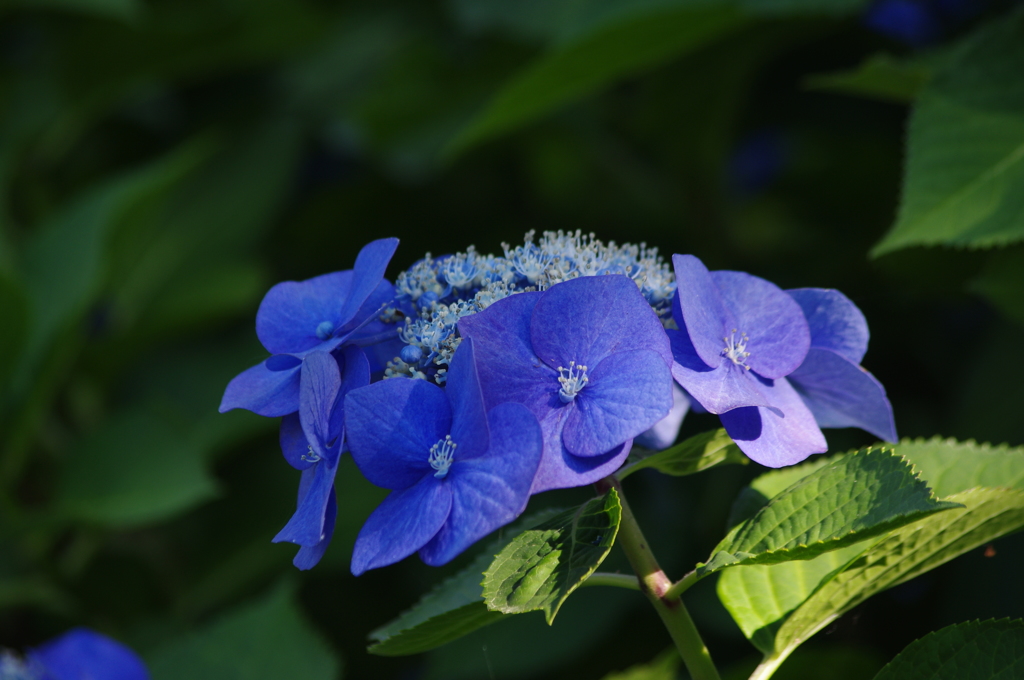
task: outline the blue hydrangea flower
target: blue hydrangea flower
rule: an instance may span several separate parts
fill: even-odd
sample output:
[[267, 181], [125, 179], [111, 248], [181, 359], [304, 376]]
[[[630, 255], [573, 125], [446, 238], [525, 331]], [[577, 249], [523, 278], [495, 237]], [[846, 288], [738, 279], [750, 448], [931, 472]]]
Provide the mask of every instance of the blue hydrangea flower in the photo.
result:
[[343, 410], [344, 398], [351, 390], [368, 385], [370, 381], [370, 364], [361, 348], [347, 345], [338, 357], [326, 351], [315, 350], [306, 355], [301, 367], [301, 387], [299, 412], [283, 419], [280, 440], [285, 459], [294, 467], [302, 471], [296, 513], [272, 541], [277, 542], [288, 541], [302, 546], [292, 563], [300, 569], [310, 569], [319, 562], [332, 537], [337, 512], [334, 481], [345, 438]]
[[810, 349], [801, 366], [787, 377], [811, 411], [820, 427], [858, 427], [886, 441], [897, 442], [897, 437], [892, 409], [882, 384], [859, 365], [867, 349], [869, 334], [866, 321], [862, 313], [846, 296], [835, 290], [806, 288], [786, 291], [801, 307], [809, 324], [811, 338]]
[[26, 666], [30, 673], [25, 677], [37, 680], [149, 680], [149, 673], [140, 658], [128, 647], [108, 637], [86, 628], [78, 627], [28, 652]]
[[370, 482], [393, 491], [371, 515], [357, 537], [350, 568], [355, 575], [396, 562], [417, 551], [425, 563], [435, 566], [448, 562], [480, 538], [517, 517], [525, 507], [542, 451], [542, 434], [535, 418], [523, 406], [509, 403], [486, 410], [481, 391], [472, 341], [463, 342], [453, 357], [445, 389], [422, 380], [386, 380], [353, 391], [344, 399], [348, 437], [354, 461]]
[[669, 330], [674, 361], [671, 372], [677, 381], [705, 410], [719, 415], [726, 430], [748, 457], [767, 466], [778, 467], [798, 462], [813, 453], [823, 452], [828, 448], [811, 412], [785, 378], [802, 364], [810, 347], [810, 329], [799, 303], [772, 283], [742, 272], [724, 271], [709, 272], [699, 259], [691, 255], [676, 255], [672, 257], [678, 286], [674, 312], [679, 331]]
[[393, 286], [383, 279], [384, 272], [398, 244], [398, 239], [388, 238], [371, 242], [360, 251], [353, 270], [335, 272], [299, 282], [290, 281], [277, 284], [266, 294], [257, 313], [256, 326], [258, 338], [272, 356], [235, 377], [228, 385], [219, 408], [221, 412], [236, 408], [243, 408], [264, 416], [276, 417], [293, 413], [299, 409], [300, 369], [304, 357], [314, 351], [331, 351], [347, 343], [374, 344], [395, 335], [394, 327], [386, 327], [377, 320], [378, 313], [394, 296]]
[[665, 417], [673, 406], [670, 347], [664, 328], [633, 280], [621, 275], [580, 277], [553, 285], [544, 292], [522, 292], [499, 301], [479, 313], [461, 319], [458, 326], [463, 337], [474, 341], [484, 399], [489, 407], [512, 401], [526, 406], [537, 417], [544, 434], [544, 455], [531, 492], [589, 484], [615, 471], [628, 454], [632, 439]]

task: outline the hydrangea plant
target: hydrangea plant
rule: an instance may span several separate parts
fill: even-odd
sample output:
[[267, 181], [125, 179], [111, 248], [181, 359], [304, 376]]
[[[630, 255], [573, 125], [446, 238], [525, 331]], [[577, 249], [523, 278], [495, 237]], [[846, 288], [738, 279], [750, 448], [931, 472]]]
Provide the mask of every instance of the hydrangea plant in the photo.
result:
[[[938, 499], [907, 460], [883, 445], [773, 473], [740, 508], [737, 523], [704, 563], [674, 582], [660, 568], [624, 496], [621, 480], [646, 467], [671, 475], [692, 474], [717, 465], [751, 460], [773, 469], [793, 465], [829, 448], [821, 428], [858, 427], [888, 443], [897, 440], [892, 409], [879, 382], [861, 366], [870, 338], [864, 316], [849, 298], [832, 289], [784, 289], [748, 272], [710, 271], [694, 254], [674, 254], [669, 266], [653, 247], [604, 243], [579, 232], [528, 233], [522, 245], [503, 247], [503, 255], [483, 255], [474, 250], [437, 257], [427, 254], [390, 283], [382, 277], [398, 241], [381, 239], [364, 247], [353, 269], [272, 287], [257, 314], [257, 335], [272, 356], [231, 381], [221, 407], [283, 417], [280, 440], [285, 459], [302, 472], [296, 512], [274, 539], [300, 545], [294, 562], [301, 570], [313, 567], [328, 548], [337, 512], [335, 481], [340, 458], [348, 452], [365, 478], [391, 492], [367, 519], [355, 543], [350, 570], [357, 576], [418, 554], [427, 565], [445, 565], [483, 538], [521, 517], [532, 495], [592, 484], [599, 497], [511, 534], [486, 570], [454, 578], [443, 597], [431, 596], [380, 635], [373, 650], [385, 654], [421, 652], [495, 620], [486, 610], [509, 614], [540, 609], [552, 620], [564, 600], [583, 583], [639, 589], [659, 612], [693, 678], [714, 680], [719, 676], [682, 602], [681, 595], [700, 578], [724, 570], [719, 593], [742, 627], [777, 631], [754, 678], [768, 678], [796, 645], [836, 613], [823, 604], [794, 633], [759, 622], [740, 582], [752, 567], [800, 565], [849, 546], [889, 545], [866, 540], [885, 535], [898, 542], [900, 528], [970, 506], [958, 495]], [[718, 415], [725, 429], [697, 435], [672, 446], [690, 409]], [[637, 576], [595, 572], [615, 543], [622, 547]], [[830, 568], [820, 587], [844, 570]]]

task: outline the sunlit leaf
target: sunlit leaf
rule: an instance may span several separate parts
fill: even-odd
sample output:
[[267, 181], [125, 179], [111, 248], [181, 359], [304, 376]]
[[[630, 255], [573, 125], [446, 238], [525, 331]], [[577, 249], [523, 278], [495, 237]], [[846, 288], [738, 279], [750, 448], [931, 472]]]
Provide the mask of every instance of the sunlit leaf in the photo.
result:
[[578, 508], [564, 512], [517, 536], [497, 555], [484, 575], [483, 592], [488, 608], [505, 613], [519, 613], [542, 609], [550, 624], [567, 597], [591, 575], [606, 557], [615, 541], [621, 516], [621, 508], [616, 490], [610, 489], [605, 496], [589, 501]]
[[838, 457], [827, 465], [806, 476], [775, 497], [751, 518], [736, 526], [714, 551], [708, 563], [697, 568], [700, 576], [734, 565], [749, 564], [768, 564], [797, 559], [809, 559], [829, 550], [843, 548], [915, 521], [933, 513], [950, 510], [955, 504], [937, 500], [925, 482], [915, 476], [910, 467], [902, 458], [884, 449], [867, 449]]
[[1019, 11], [974, 33], [923, 89], [911, 116], [902, 203], [894, 228], [871, 252], [876, 256], [909, 246], [944, 245], [987, 247], [1024, 240], [1024, 199], [1018, 188], [1024, 184], [1024, 83], [1019, 76], [1024, 66], [1024, 11]]
[[[954, 557], [1024, 525], [1024, 450], [937, 439], [901, 442], [895, 451], [907, 459], [943, 500], [962, 503], [966, 508], [938, 513], [889, 533], [807, 561], [761, 566], [743, 566], [723, 572], [718, 584], [718, 595], [748, 638], [766, 654], [766, 664], [780, 664], [798, 645], [846, 611], [873, 594], [914, 577]], [[801, 476], [806, 470], [795, 469], [770, 472], [756, 481], [769, 499], [788, 475]], [[1016, 488], [973, 488], [982, 485]]]

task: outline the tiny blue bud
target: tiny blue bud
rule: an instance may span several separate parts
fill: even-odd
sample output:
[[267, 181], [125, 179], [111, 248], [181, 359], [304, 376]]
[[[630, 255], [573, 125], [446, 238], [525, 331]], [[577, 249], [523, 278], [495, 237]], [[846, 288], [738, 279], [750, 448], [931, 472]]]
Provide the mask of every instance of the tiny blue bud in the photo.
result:
[[321, 341], [325, 341], [331, 337], [334, 331], [334, 325], [329, 321], [323, 321], [316, 327], [316, 335]]
[[400, 352], [400, 358], [406, 363], [412, 365], [418, 364], [422, 358], [423, 353], [419, 346], [411, 345], [406, 345]]

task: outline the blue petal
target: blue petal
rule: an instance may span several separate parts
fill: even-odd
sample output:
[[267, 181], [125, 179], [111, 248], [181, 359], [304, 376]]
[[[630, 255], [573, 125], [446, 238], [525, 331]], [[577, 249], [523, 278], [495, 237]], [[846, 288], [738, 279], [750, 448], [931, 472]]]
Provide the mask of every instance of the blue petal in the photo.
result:
[[336, 523], [337, 509], [335, 488], [332, 486], [330, 491], [324, 519], [323, 536], [322, 540], [314, 546], [301, 546], [293, 560], [293, 565], [302, 570], [309, 570], [319, 562], [330, 543]]
[[722, 362], [723, 339], [736, 324], [730, 313], [723, 304], [720, 293], [703, 263], [693, 255], [676, 255], [672, 256], [677, 285], [677, 292], [673, 305], [677, 323], [688, 335], [699, 358], [709, 367], [718, 367]]
[[447, 520], [435, 537], [420, 550], [422, 560], [433, 567], [445, 564], [481, 538], [518, 517], [526, 506], [534, 477], [542, 455], [543, 441], [541, 430], [534, 416], [522, 405], [507, 402], [492, 409], [488, 415], [491, 435], [490, 447], [483, 455], [467, 460], [456, 457], [449, 474], [452, 491], [451, 511]]
[[675, 384], [673, 384], [673, 406], [668, 415], [639, 436], [634, 439], [634, 443], [640, 447], [651, 450], [662, 450], [669, 447], [675, 442], [682, 423], [690, 408], [691, 403], [685, 392]]
[[29, 651], [27, 655], [31, 663], [45, 669], [45, 680], [149, 680], [150, 676], [141, 659], [128, 647], [108, 637], [83, 627], [73, 629], [33, 650]]
[[327, 322], [335, 329], [339, 329], [342, 321], [341, 313], [343, 304], [349, 296], [354, 284], [352, 271], [341, 271], [327, 274], [299, 282], [288, 281], [277, 284], [268, 291], [258, 309], [256, 323], [257, 335], [266, 349], [272, 353], [296, 354], [318, 347], [326, 339], [317, 335], [320, 324]]
[[634, 350], [612, 353], [590, 370], [590, 382], [576, 397], [566, 418], [563, 433], [563, 442], [570, 453], [579, 456], [593, 456], [602, 454], [642, 433], [669, 413], [673, 405], [672, 376], [662, 357], [651, 350]]
[[452, 422], [451, 435], [457, 446], [456, 458], [460, 460], [481, 455], [487, 451], [488, 443], [491, 439], [483, 396], [480, 386], [472, 338], [465, 338], [455, 352], [447, 375], [445, 391], [452, 408]]
[[355, 318], [363, 305], [379, 286], [384, 275], [386, 268], [398, 245], [398, 238], [386, 238], [373, 241], [362, 248], [356, 259], [353, 272], [353, 283], [339, 315], [339, 321], [336, 328], [343, 327]]
[[803, 360], [810, 345], [810, 332], [802, 310], [792, 297], [770, 282], [743, 272], [717, 271], [710, 275], [720, 291], [723, 303], [731, 312], [736, 324], [728, 331], [737, 330], [736, 337], [745, 332], [748, 337], [746, 365], [761, 376], [771, 379], [781, 378], [795, 370]]
[[353, 459], [363, 474], [372, 483], [383, 488], [403, 489], [416, 484], [425, 473], [432, 476], [433, 470], [428, 463], [430, 448], [451, 432], [451, 410], [448, 399], [441, 388], [422, 380], [407, 378], [392, 378], [351, 391], [345, 399], [345, 418], [347, 439]]
[[283, 529], [273, 538], [272, 542], [291, 542], [302, 546], [311, 547], [320, 543], [325, 538], [325, 515], [337, 468], [336, 462], [325, 459], [317, 463], [313, 467], [303, 471], [299, 491], [297, 510]]
[[756, 387], [755, 380], [748, 371], [728, 361], [713, 369], [707, 366], [697, 354], [687, 334], [682, 331], [668, 330], [667, 334], [670, 339], [673, 355], [672, 375], [700, 406], [708, 412], [717, 414], [745, 406], [769, 406], [766, 396]]
[[661, 357], [666, 367], [671, 366], [671, 353], [663, 326], [633, 281], [624, 275], [603, 275], [573, 279], [554, 285], [542, 294], [533, 311], [530, 328], [532, 351], [552, 368], [568, 367], [571, 362], [593, 368], [611, 353], [642, 349], [654, 351]]
[[897, 437], [892, 409], [883, 387], [872, 375], [843, 356], [830, 350], [812, 348], [801, 367], [787, 378], [804, 400], [820, 427], [857, 427], [865, 430], [885, 441], [896, 442]]
[[353, 552], [351, 570], [354, 575], [358, 576], [368, 570], [392, 564], [419, 550], [434, 537], [448, 518], [452, 503], [451, 485], [428, 474], [411, 487], [393, 492], [375, 509], [359, 532]]
[[557, 371], [543, 363], [533, 351], [530, 335], [530, 321], [533, 310], [543, 293], [527, 292], [510, 296], [496, 302], [481, 312], [462, 318], [458, 324], [459, 333], [465, 338], [472, 338], [478, 373], [487, 408], [509, 401], [524, 404], [541, 420], [543, 412], [561, 403], [557, 396], [559, 387]]
[[615, 472], [627, 458], [632, 444], [631, 440], [600, 456], [584, 457], [572, 455], [563, 445], [557, 448], [550, 448], [545, 432], [545, 450], [530, 492], [534, 494], [553, 489], [572, 488], [591, 484]]
[[860, 364], [867, 350], [869, 335], [868, 327], [864, 315], [855, 304], [839, 291], [830, 289], [805, 288], [786, 291], [802, 308], [809, 325], [811, 336], [811, 347], [830, 350], [836, 352], [855, 364]]
[[298, 412], [283, 417], [279, 434], [279, 442], [285, 459], [294, 469], [303, 470], [310, 468], [314, 463], [307, 460], [309, 456], [309, 443], [304, 434]]
[[236, 408], [249, 410], [259, 415], [269, 417], [279, 417], [298, 411], [300, 379], [298, 366], [287, 370], [275, 371], [268, 369], [264, 361], [243, 372], [231, 380], [225, 391], [219, 409], [221, 413]]
[[770, 409], [755, 407], [744, 407], [721, 414], [720, 418], [729, 435], [746, 455], [753, 460], [768, 467], [781, 467], [798, 463], [814, 453], [827, 451], [827, 444], [811, 413], [795, 391], [785, 379], [778, 379], [771, 387], [763, 384], [762, 388], [772, 403], [780, 409], [781, 416]]
[[342, 328], [342, 334], [366, 321], [368, 317], [374, 317], [374, 321], [361, 327], [356, 333], [352, 335], [351, 341], [359, 343], [366, 338], [372, 338], [379, 335], [383, 332], [389, 332], [389, 335], [397, 335], [398, 329], [395, 324], [386, 324], [380, 321], [380, 309], [394, 303], [394, 286], [386, 279], [381, 281], [355, 314], [350, 322]]
[[357, 346], [347, 345], [339, 352], [335, 351], [336, 356], [340, 354], [339, 363], [342, 368], [341, 384], [339, 390], [338, 399], [331, 414], [330, 431], [340, 437], [344, 434], [344, 417], [343, 400], [346, 394], [353, 390], [370, 384], [370, 366], [365, 352]]
[[301, 371], [300, 407], [299, 411], [300, 421], [307, 440], [316, 455], [322, 458], [329, 457], [328, 449], [330, 444], [340, 436], [340, 427], [336, 432], [331, 432], [331, 415], [335, 408], [341, 384], [341, 376], [337, 362], [331, 354], [321, 351], [313, 351], [304, 358]]

